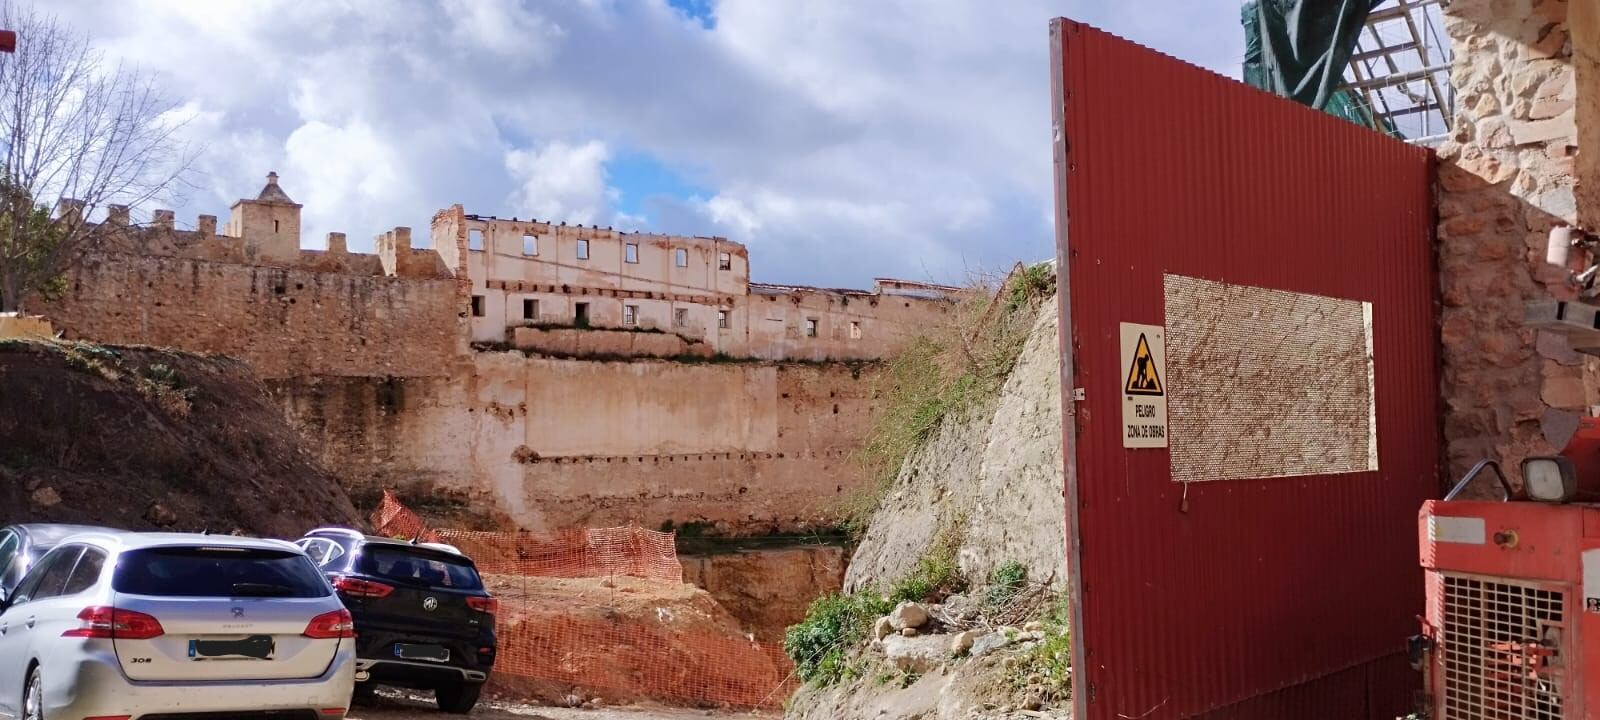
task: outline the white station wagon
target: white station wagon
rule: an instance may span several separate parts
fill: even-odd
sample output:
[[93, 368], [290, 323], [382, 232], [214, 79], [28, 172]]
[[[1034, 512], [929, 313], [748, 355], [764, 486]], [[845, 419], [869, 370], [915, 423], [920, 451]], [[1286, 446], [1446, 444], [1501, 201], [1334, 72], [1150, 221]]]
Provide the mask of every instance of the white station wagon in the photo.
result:
[[322, 575], [300, 549], [286, 542], [203, 535], [118, 533], [72, 535], [44, 556], [0, 608], [0, 717], [9, 720], [175, 720], [200, 714], [329, 720], [346, 714], [353, 689], [355, 662], [353, 621]]

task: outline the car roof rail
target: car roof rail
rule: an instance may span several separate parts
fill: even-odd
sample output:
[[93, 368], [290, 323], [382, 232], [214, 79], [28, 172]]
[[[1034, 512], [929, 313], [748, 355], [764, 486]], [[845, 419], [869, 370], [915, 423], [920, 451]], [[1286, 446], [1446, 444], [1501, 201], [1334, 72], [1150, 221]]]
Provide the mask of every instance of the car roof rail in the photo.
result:
[[358, 530], [346, 527], [338, 526], [322, 526], [314, 529], [306, 533], [305, 536], [328, 535], [333, 535], [353, 538], [358, 539], [364, 539], [366, 534]]

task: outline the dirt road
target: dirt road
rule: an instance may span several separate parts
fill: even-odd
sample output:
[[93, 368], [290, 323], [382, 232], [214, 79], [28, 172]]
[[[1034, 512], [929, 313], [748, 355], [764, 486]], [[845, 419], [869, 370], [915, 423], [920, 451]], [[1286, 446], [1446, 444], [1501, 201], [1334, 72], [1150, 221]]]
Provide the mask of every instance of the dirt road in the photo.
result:
[[[486, 700], [480, 703], [470, 717], [474, 720], [691, 720], [747, 718], [762, 720], [776, 720], [780, 715], [670, 709], [624, 708], [589, 710], [531, 706]], [[421, 695], [403, 695], [381, 690], [380, 696], [370, 703], [352, 707], [347, 718], [351, 720], [448, 720], [456, 716], [443, 715], [437, 711], [429, 698]]]

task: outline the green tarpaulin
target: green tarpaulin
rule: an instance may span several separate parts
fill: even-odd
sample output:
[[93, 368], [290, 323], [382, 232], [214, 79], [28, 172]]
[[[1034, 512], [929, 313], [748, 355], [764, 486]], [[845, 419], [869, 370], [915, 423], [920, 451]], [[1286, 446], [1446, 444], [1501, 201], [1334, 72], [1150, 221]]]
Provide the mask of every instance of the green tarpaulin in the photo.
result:
[[1384, 0], [1248, 0], [1241, 10], [1241, 21], [1245, 29], [1246, 45], [1243, 78], [1246, 83], [1368, 127], [1378, 127], [1360, 96], [1344, 88], [1344, 72], [1369, 13]]

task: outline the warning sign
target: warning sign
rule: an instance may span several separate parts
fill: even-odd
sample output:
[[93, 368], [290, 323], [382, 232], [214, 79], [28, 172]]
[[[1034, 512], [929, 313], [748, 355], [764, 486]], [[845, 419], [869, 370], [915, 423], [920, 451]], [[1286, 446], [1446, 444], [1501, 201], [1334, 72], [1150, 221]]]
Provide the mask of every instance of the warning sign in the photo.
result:
[[1160, 326], [1121, 323], [1121, 362], [1125, 371], [1122, 377], [1123, 415], [1123, 445], [1127, 448], [1167, 448], [1167, 409], [1164, 328]]

